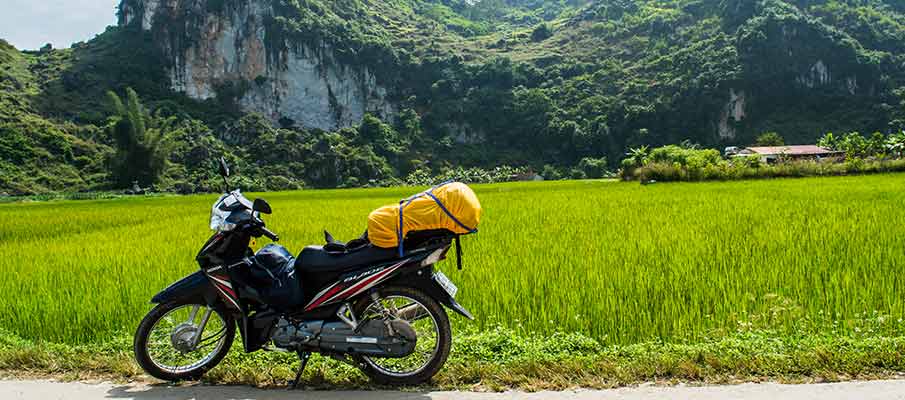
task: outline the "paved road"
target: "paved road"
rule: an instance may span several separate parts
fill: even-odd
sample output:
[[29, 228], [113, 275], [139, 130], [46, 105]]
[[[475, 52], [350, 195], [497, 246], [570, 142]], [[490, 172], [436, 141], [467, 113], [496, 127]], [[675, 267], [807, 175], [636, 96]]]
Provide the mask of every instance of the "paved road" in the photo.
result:
[[443, 392], [351, 392], [266, 390], [233, 386], [194, 386], [138, 385], [67, 383], [44, 381], [0, 381], [0, 400], [54, 400], [58, 399], [75, 400], [114, 399], [155, 400], [226, 400], [230, 399], [253, 400], [313, 399], [324, 400], [354, 399], [367, 400], [448, 400], [588, 400], [592, 399], [617, 400], [685, 399], [782, 400], [788, 399], [803, 400], [836, 400], [849, 399], [868, 400], [905, 399], [905, 380], [798, 385], [762, 384], [746, 384], [734, 386], [687, 387], [660, 387], [648, 386], [599, 391], [580, 391], [525, 393], [518, 392], [496, 393]]

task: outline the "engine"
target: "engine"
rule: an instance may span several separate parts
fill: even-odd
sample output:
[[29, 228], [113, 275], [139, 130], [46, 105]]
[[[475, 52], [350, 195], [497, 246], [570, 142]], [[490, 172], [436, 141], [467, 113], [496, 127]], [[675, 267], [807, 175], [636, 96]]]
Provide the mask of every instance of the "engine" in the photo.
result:
[[408, 322], [398, 319], [389, 321], [383, 320], [368, 320], [354, 327], [345, 322], [334, 322], [314, 321], [294, 323], [282, 318], [275, 325], [271, 339], [277, 347], [292, 350], [309, 349], [367, 355], [373, 357], [406, 357], [414, 352], [417, 339], [417, 334]]
[[319, 321], [311, 323], [303, 323], [295, 324], [282, 318], [277, 322], [271, 338], [277, 347], [288, 349], [296, 349], [312, 341], [320, 331], [324, 321]]

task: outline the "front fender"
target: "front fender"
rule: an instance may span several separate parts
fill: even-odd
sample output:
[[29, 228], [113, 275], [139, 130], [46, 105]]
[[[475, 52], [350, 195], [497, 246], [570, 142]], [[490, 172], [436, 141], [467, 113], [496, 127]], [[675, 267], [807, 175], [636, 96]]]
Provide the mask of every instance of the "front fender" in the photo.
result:
[[152, 298], [151, 302], [158, 304], [175, 301], [192, 301], [200, 304], [215, 305], [218, 299], [218, 296], [209, 279], [200, 270], [172, 284], [165, 289], [158, 293]]

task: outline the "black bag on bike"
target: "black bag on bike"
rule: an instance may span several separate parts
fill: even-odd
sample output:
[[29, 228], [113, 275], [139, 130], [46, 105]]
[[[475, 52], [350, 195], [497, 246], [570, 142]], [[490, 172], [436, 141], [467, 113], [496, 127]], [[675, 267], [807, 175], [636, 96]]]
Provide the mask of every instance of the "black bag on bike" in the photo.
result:
[[300, 306], [304, 302], [302, 287], [295, 273], [295, 258], [282, 246], [274, 244], [268, 244], [255, 254], [252, 270], [252, 278], [262, 285], [257, 287], [262, 299], [272, 306], [289, 309]]

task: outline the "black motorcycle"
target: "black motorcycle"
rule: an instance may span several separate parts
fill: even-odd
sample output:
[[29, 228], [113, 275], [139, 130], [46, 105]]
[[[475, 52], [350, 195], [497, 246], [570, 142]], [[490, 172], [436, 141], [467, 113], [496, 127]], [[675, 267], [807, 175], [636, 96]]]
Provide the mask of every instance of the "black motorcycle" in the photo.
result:
[[365, 236], [346, 243], [337, 242], [326, 232], [327, 245], [307, 247], [295, 258], [283, 247], [270, 243], [255, 254], [249, 246], [253, 238], [266, 237], [277, 243], [278, 236], [266, 228], [261, 214], [271, 214], [271, 206], [262, 199], [250, 201], [237, 190], [230, 191], [228, 184], [229, 168], [222, 158], [219, 167], [227, 191], [213, 204], [210, 227], [216, 232], [204, 245], [196, 257], [200, 270], [171, 285], [153, 297], [152, 302], [157, 304], [143, 319], [134, 338], [135, 358], [145, 371], [156, 378], [172, 381], [197, 379], [220, 362], [231, 348], [238, 327], [246, 353], [262, 350], [296, 352], [302, 361], [292, 387], [297, 384], [312, 352], [349, 363], [359, 368], [376, 383], [396, 385], [415, 385], [427, 381], [441, 369], [450, 352], [452, 331], [444, 306], [469, 319], [475, 318], [455, 300], [457, 287], [433, 265], [445, 257], [454, 241], [459, 255], [458, 236], [449, 230], [414, 232], [404, 238], [404, 253], [371, 245]]

